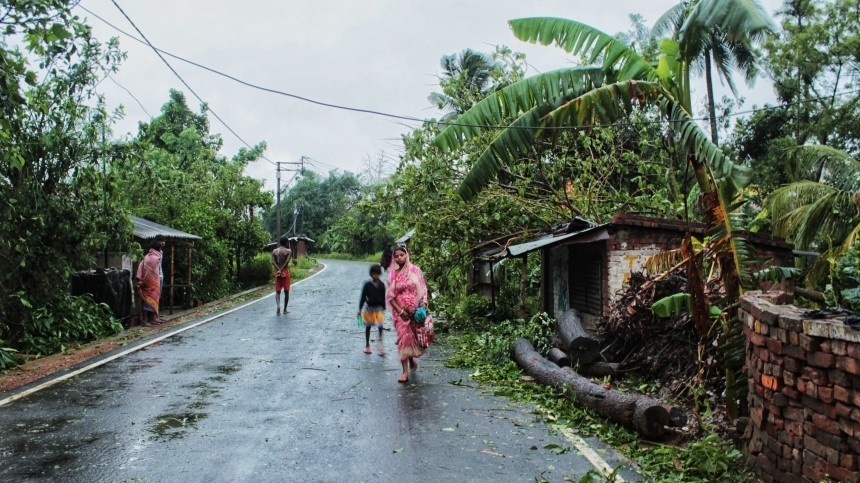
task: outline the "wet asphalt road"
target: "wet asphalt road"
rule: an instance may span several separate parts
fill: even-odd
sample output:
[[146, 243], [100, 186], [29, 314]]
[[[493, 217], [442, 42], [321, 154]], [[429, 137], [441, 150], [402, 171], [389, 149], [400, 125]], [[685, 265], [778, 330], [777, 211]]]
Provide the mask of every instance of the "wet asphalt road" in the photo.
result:
[[[567, 440], [539, 420], [528, 406], [515, 404], [476, 388], [466, 372], [443, 367], [442, 347], [432, 346], [409, 385], [397, 384], [399, 369], [393, 330], [384, 332], [385, 357], [362, 354], [364, 333], [355, 324], [358, 294], [369, 264], [327, 260], [325, 271], [294, 286], [288, 315], [276, 316], [274, 298], [269, 297], [28, 396], [0, 407], [0, 481], [352, 481], [474, 481], [479, 482], [576, 481], [593, 467]], [[612, 467], [620, 464], [612, 451], [589, 439]], [[621, 472], [629, 482], [636, 476], [625, 470]]]

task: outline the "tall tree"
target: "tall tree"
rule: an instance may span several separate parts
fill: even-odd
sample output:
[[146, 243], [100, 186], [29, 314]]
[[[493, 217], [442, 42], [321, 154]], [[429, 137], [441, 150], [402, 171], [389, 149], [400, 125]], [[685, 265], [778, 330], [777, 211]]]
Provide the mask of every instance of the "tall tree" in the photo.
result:
[[445, 113], [442, 119], [448, 119], [458, 116], [467, 110], [476, 102], [484, 97], [486, 93], [493, 85], [493, 72], [501, 66], [488, 55], [468, 48], [459, 53], [443, 56], [440, 62], [443, 72], [439, 82], [443, 93], [431, 93], [428, 97], [429, 101]]
[[680, 59], [685, 67], [687, 80], [690, 71], [703, 69], [706, 83], [708, 109], [712, 142], [718, 145], [718, 134], [713, 86], [713, 68], [737, 97], [737, 92], [732, 73], [733, 69], [738, 70], [749, 84], [754, 80], [758, 71], [756, 46], [768, 35], [776, 34], [777, 28], [757, 0], [741, 2], [724, 2], [716, 0], [694, 0], [682, 2], [670, 8], [653, 26], [652, 35], [659, 38], [671, 30], [673, 39], [678, 42]]
[[789, 0], [781, 12], [783, 35], [766, 42], [767, 69], [771, 74], [778, 97], [790, 115], [788, 119], [796, 145], [819, 144], [842, 150], [854, 157], [860, 156], [860, 97], [856, 93], [860, 80], [860, 7], [857, 0], [833, 0], [827, 3], [815, 0]]
[[[0, 227], [0, 350], [8, 342], [33, 354], [50, 352], [75, 339], [81, 340], [102, 335], [110, 323], [109, 319], [92, 325], [81, 322], [81, 313], [93, 307], [76, 306], [62, 282], [73, 269], [88, 268], [105, 248], [118, 249], [127, 245], [130, 229], [125, 213], [113, 205], [113, 185], [103, 171], [108, 153], [102, 140], [110, 128], [109, 117], [94, 90], [95, 85], [117, 66], [122, 56], [114, 41], [103, 45], [92, 36], [90, 29], [69, 12], [69, 2], [54, 0], [5, 2], [0, 8], [0, 22], [4, 35], [0, 43]], [[14, 37], [22, 40], [14, 46], [5, 43]]]

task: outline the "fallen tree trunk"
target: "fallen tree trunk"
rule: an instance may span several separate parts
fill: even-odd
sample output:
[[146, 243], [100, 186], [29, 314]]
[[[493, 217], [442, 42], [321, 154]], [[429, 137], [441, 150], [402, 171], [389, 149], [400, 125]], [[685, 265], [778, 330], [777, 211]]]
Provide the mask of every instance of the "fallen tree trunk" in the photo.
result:
[[596, 361], [600, 357], [598, 340], [586, 332], [582, 325], [580, 315], [578, 310], [571, 308], [562, 314], [557, 321], [557, 333], [564, 346], [563, 350], [567, 352], [573, 365], [582, 365], [589, 364]]
[[548, 359], [560, 367], [570, 367], [570, 360], [565, 352], [558, 348], [553, 347], [548, 353], [547, 356]]
[[577, 368], [577, 372], [581, 375], [588, 377], [601, 377], [610, 376], [614, 378], [619, 376], [620, 372], [619, 371], [620, 364], [616, 363], [602, 362], [598, 361]]
[[606, 389], [571, 371], [564, 371], [537, 353], [530, 341], [520, 338], [512, 344], [513, 357], [520, 367], [537, 381], [564, 390], [583, 406], [595, 411], [602, 416], [631, 428], [647, 437], [656, 438], [665, 434], [665, 427], [669, 422], [668, 410], [654, 400], [645, 396], [619, 392]]

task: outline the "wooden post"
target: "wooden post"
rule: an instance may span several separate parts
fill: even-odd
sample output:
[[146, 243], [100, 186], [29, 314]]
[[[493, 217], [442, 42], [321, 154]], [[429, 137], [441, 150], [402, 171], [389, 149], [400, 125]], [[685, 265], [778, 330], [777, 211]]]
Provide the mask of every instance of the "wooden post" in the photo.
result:
[[170, 294], [169, 298], [170, 304], [170, 310], [169, 312], [172, 316], [173, 312], [174, 301], [175, 285], [175, 278], [174, 274], [175, 266], [175, 247], [171, 245], [170, 279]]
[[187, 290], [186, 301], [187, 308], [193, 307], [192, 288], [192, 247], [190, 244], [188, 247], [188, 258], [187, 281]]

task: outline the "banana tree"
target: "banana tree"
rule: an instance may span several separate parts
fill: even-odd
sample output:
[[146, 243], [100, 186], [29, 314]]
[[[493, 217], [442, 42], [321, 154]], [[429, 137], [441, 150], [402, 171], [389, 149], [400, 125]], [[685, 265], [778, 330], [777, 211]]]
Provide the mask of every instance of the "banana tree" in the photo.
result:
[[[741, 292], [739, 274], [741, 270], [739, 243], [733, 235], [726, 198], [721, 196], [717, 181], [742, 189], [749, 181], [748, 169], [731, 161], [711, 140], [692, 118], [689, 71], [677, 41], [666, 39], [661, 43], [659, 60], [653, 64], [640, 56], [635, 50], [602, 31], [576, 21], [556, 18], [528, 18], [509, 21], [513, 32], [521, 40], [549, 45], [556, 44], [572, 55], [581, 57], [590, 67], [574, 67], [537, 75], [508, 86], [477, 103], [437, 136], [434, 143], [443, 150], [457, 149], [488, 129], [498, 129], [498, 133], [482, 153], [459, 186], [459, 193], [466, 200], [473, 199], [505, 165], [530, 156], [538, 142], [551, 137], [564, 129], [596, 129], [624, 121], [636, 106], [655, 106], [668, 123], [676, 148], [685, 158], [694, 172], [705, 211], [705, 223], [726, 241], [726, 250], [720, 260], [720, 272], [729, 299], [736, 298]], [[696, 264], [689, 264], [688, 279], [697, 281], [689, 290], [695, 312], [694, 318], [701, 321], [697, 326], [704, 326], [710, 309]], [[727, 367], [727, 383], [734, 375], [736, 368]], [[726, 0], [727, 5], [744, 0]]]
[[[720, 226], [732, 244], [730, 219], [726, 215], [726, 203], [718, 194], [716, 179], [725, 179], [739, 187], [746, 185], [749, 179], [747, 168], [733, 162], [714, 144], [691, 116], [689, 71], [679, 55], [679, 44], [669, 38], [661, 43], [661, 55], [655, 64], [643, 59], [635, 50], [602, 31], [576, 21], [556, 18], [528, 18], [509, 21], [518, 39], [548, 45], [554, 43], [593, 66], [561, 69], [524, 79], [488, 96], [476, 104], [436, 137], [435, 144], [445, 151], [459, 148], [488, 129], [503, 126], [469, 171], [459, 187], [459, 193], [466, 201], [476, 197], [502, 167], [530, 155], [539, 141], [566, 129], [591, 129], [605, 127], [624, 120], [637, 105], [656, 106], [673, 131], [677, 149], [684, 154], [694, 173], [704, 201], [706, 223], [712, 227]], [[721, 268], [726, 279], [736, 281], [739, 264], [736, 256], [731, 264]]]

